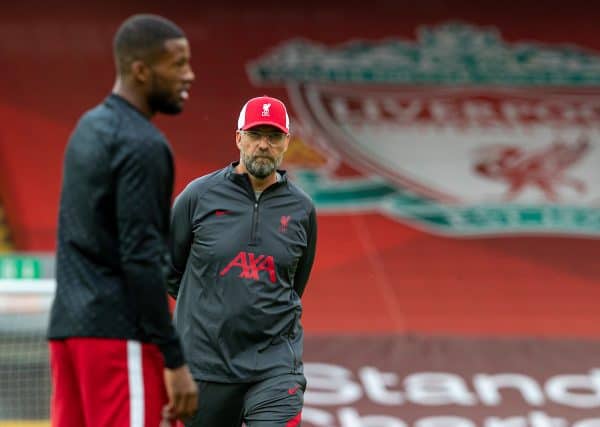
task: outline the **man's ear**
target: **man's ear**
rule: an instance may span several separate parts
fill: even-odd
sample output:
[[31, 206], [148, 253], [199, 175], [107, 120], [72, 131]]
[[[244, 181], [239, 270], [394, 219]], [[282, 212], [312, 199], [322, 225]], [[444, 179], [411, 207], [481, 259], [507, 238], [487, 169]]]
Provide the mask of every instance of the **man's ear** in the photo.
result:
[[289, 134], [287, 135], [286, 135], [282, 152], [285, 153], [287, 151], [289, 144], [291, 140], [291, 135]]
[[131, 63], [131, 73], [134, 79], [135, 80], [142, 83], [146, 83], [150, 78], [151, 70], [144, 62], [140, 60], [136, 60]]
[[241, 151], [241, 138], [242, 136], [240, 131], [238, 130], [237, 129], [235, 138], [236, 140], [236, 145]]

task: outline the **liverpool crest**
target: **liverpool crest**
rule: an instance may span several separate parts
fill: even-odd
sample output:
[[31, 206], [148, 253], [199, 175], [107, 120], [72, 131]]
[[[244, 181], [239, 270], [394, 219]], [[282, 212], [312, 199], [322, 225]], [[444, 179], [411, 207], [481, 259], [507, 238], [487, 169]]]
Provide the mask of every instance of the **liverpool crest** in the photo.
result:
[[[327, 162], [316, 168], [299, 168], [294, 172], [322, 210], [376, 210], [433, 233], [461, 236], [532, 233], [600, 236], [600, 71], [600, 58], [578, 48], [527, 43], [506, 44], [496, 29], [475, 27], [461, 23], [452, 23], [436, 27], [419, 29], [416, 42], [388, 39], [380, 43], [358, 41], [332, 48], [304, 40], [291, 40], [247, 65], [250, 78], [257, 85], [286, 85], [300, 126], [300, 138], [316, 149], [326, 153]], [[335, 170], [346, 166], [357, 172], [353, 177], [341, 176]]]

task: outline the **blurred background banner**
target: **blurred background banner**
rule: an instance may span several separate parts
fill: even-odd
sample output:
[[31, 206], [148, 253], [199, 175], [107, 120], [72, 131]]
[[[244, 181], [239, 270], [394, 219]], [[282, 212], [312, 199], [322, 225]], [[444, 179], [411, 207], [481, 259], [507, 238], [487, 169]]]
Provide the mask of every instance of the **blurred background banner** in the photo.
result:
[[[474, 2], [463, 0], [407, 2], [392, 1], [212, 2], [107, 1], [91, 2], [25, 0], [0, 6], [0, 249], [11, 255], [0, 263], [3, 278], [52, 278], [63, 149], [79, 116], [110, 93], [114, 77], [111, 42], [119, 23], [134, 12], [158, 13], [176, 21], [189, 37], [196, 80], [182, 116], [157, 119], [172, 144], [176, 160], [176, 194], [191, 180], [237, 159], [234, 135], [238, 112], [248, 98], [265, 94], [282, 98], [290, 108], [293, 139], [284, 164], [294, 179], [315, 199], [319, 216], [319, 244], [315, 267], [304, 300], [308, 384], [306, 426], [471, 426], [596, 427], [600, 425], [600, 309], [600, 208], [600, 6], [589, 2]], [[0, 418], [43, 418], [47, 406], [35, 411], [0, 411]], [[19, 369], [19, 357], [1, 358], [11, 376]], [[43, 321], [31, 335], [43, 347]], [[16, 386], [0, 379], [0, 393], [10, 393]], [[37, 401], [45, 399], [48, 385], [43, 383]], [[16, 322], [13, 309], [5, 326]], [[43, 369], [43, 356], [35, 361]]]
[[311, 386], [305, 396], [304, 423], [313, 426], [374, 426], [399, 427], [408, 425], [437, 427], [508, 426], [598, 426], [598, 406], [600, 402], [600, 370], [587, 368], [597, 365], [599, 342], [558, 340], [550, 341], [514, 339], [508, 340], [481, 339], [383, 336], [363, 337], [313, 338], [308, 340], [308, 350], [319, 363], [307, 363], [306, 370]]

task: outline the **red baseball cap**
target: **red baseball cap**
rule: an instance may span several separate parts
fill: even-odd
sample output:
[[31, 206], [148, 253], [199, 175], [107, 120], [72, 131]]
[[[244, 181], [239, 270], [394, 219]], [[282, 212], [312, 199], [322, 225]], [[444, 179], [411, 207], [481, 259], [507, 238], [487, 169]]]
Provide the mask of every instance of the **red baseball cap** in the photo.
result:
[[266, 96], [253, 98], [246, 102], [240, 113], [238, 121], [238, 130], [247, 130], [255, 126], [262, 125], [270, 125], [276, 127], [288, 135], [289, 131], [289, 117], [285, 106], [283, 102], [275, 98], [270, 97]]

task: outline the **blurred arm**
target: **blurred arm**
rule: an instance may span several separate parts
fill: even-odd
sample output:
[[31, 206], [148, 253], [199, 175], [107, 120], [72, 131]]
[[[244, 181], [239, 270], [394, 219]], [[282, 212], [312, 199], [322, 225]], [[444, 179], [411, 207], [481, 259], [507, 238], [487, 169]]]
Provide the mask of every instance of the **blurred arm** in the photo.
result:
[[309, 217], [307, 232], [307, 247], [299, 262], [294, 279], [294, 289], [300, 297], [303, 295], [305, 288], [307, 284], [314, 261], [316, 251], [317, 237], [317, 229], [316, 212], [314, 207], [312, 207]]
[[116, 175], [116, 204], [120, 262], [130, 296], [137, 314], [140, 327], [147, 338], [159, 346], [165, 358], [165, 363], [168, 368], [176, 368], [184, 364], [181, 347], [172, 324], [165, 289], [164, 261], [167, 249], [165, 240], [168, 215], [170, 192], [166, 184], [157, 185], [158, 182], [166, 182], [165, 177], [159, 176], [155, 163], [149, 160], [146, 153], [133, 150], [125, 156]]

